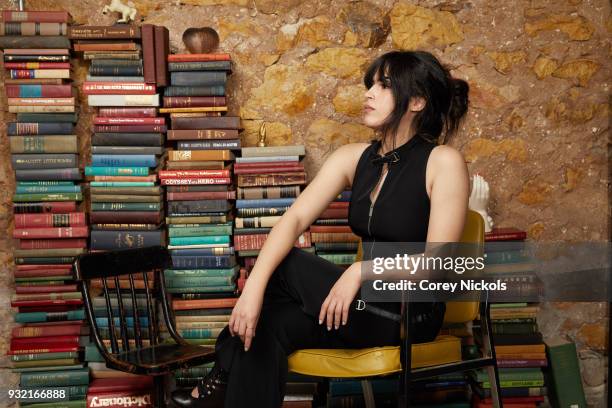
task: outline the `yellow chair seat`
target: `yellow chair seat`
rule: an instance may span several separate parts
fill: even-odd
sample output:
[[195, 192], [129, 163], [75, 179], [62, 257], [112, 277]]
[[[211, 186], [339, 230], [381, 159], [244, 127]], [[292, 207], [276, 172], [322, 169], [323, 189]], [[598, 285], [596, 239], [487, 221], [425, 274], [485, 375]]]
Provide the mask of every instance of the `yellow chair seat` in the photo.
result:
[[[289, 366], [289, 371], [312, 376], [338, 378], [354, 378], [384, 375], [401, 371], [399, 346], [387, 346], [362, 349], [305, 349], [299, 350], [290, 355], [288, 360]], [[461, 343], [459, 338], [447, 335], [441, 335], [431, 342], [412, 345], [412, 368], [418, 368], [451, 363], [461, 361]]]

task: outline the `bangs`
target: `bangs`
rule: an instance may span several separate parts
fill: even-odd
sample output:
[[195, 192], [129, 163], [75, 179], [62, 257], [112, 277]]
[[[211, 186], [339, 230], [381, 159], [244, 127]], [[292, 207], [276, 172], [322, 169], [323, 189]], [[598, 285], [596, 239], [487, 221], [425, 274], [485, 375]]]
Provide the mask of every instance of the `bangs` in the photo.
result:
[[388, 54], [385, 54], [376, 59], [368, 68], [364, 76], [364, 84], [368, 90], [374, 83], [374, 79], [378, 73], [379, 79], [388, 74], [389, 68], [389, 63]]

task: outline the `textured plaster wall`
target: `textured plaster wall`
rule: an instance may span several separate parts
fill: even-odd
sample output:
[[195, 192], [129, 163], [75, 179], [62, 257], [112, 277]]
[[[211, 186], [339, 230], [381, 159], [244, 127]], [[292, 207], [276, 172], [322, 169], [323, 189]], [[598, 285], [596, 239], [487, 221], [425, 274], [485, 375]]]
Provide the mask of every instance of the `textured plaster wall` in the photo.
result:
[[[479, 172], [491, 185], [491, 214], [498, 226], [514, 226], [527, 230], [530, 239], [537, 241], [605, 241], [608, 236], [608, 168], [609, 94], [612, 21], [609, 2], [602, 0], [445, 1], [345, 0], [179, 0], [175, 1], [133, 0], [144, 22], [169, 26], [172, 52], [184, 51], [180, 38], [186, 27], [211, 25], [220, 33], [222, 50], [231, 53], [236, 65], [228, 86], [231, 113], [243, 117], [245, 146], [254, 145], [261, 120], [268, 122], [269, 144], [305, 144], [307, 151], [306, 164], [311, 179], [328, 154], [343, 143], [370, 140], [373, 132], [359, 123], [364, 88], [361, 82], [362, 69], [376, 56], [391, 49], [427, 49], [451, 68], [453, 75], [469, 81], [471, 107], [463, 128], [450, 144], [462, 151], [469, 163], [470, 174]], [[539, 319], [545, 337], [564, 335], [578, 343], [585, 386], [590, 404], [603, 407], [607, 305], [603, 304], [563, 304], [544, 304]], [[0, 140], [0, 229], [7, 234], [0, 234], [0, 295], [2, 328], [0, 354], [8, 348], [10, 320], [9, 298], [11, 291], [11, 197], [14, 187], [5, 127], [1, 127]], [[100, 14], [104, 1], [26, 1], [27, 10], [68, 9], [78, 24], [113, 24], [113, 17]], [[88, 154], [89, 109], [84, 106], [78, 128], [83, 150], [83, 162]], [[85, 78], [85, 67], [76, 63], [74, 74], [77, 86]], [[0, 0], [0, 9], [15, 8], [17, 2]], [[14, 377], [4, 376], [0, 381], [14, 381]]]

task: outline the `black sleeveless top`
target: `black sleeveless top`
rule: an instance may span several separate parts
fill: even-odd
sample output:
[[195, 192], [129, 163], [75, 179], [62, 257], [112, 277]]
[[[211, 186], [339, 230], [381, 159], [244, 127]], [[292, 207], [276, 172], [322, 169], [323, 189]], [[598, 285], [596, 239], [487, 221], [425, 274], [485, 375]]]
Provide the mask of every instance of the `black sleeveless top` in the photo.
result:
[[[407, 142], [387, 154], [395, 153], [399, 161], [388, 164], [388, 172], [372, 207], [370, 195], [382, 175], [383, 163], [372, 163], [372, 159], [382, 158], [377, 152], [381, 145], [381, 141], [372, 141], [362, 154], [357, 165], [352, 185], [348, 221], [353, 232], [361, 237], [364, 243], [386, 242], [426, 242], [429, 220], [430, 202], [426, 189], [426, 168], [429, 156], [436, 144], [429, 141], [417, 133]], [[441, 326], [445, 310], [445, 303], [411, 303], [411, 333], [415, 342], [431, 341], [437, 334]], [[400, 302], [389, 303], [377, 302], [372, 305], [394, 313], [400, 313]], [[370, 259], [368, 255], [364, 252], [364, 260]]]

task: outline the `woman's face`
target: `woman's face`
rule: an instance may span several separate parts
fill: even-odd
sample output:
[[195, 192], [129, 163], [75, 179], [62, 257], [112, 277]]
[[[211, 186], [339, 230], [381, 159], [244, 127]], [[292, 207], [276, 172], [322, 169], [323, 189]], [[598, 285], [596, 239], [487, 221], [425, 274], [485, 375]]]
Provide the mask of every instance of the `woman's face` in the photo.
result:
[[365, 93], [366, 100], [364, 104], [363, 118], [363, 122], [366, 126], [374, 128], [381, 126], [394, 109], [395, 103], [391, 88], [390, 79], [384, 76], [380, 79], [378, 73], [376, 73], [373, 79], [374, 81], [372, 86]]

